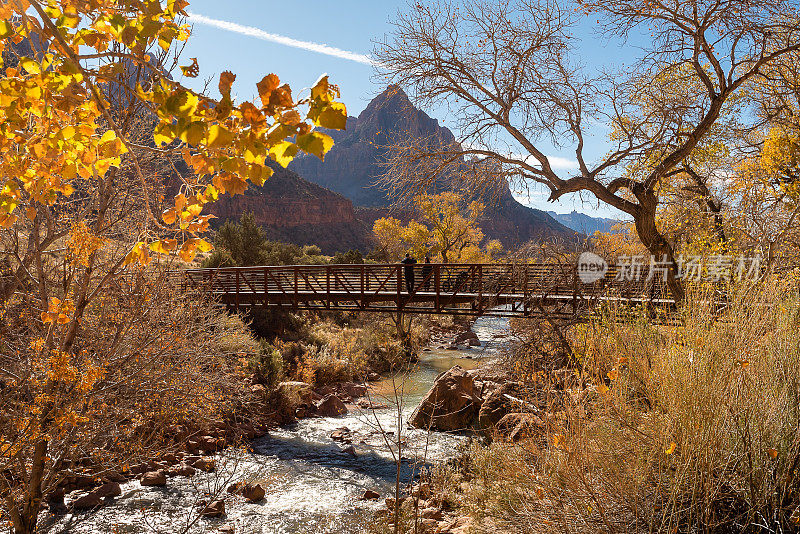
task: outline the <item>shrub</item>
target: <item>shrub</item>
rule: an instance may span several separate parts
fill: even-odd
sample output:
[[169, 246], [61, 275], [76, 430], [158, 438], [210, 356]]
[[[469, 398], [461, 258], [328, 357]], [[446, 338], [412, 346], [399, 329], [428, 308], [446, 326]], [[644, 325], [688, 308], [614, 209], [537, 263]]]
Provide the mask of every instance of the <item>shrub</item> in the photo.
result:
[[281, 352], [276, 348], [262, 339], [259, 343], [259, 350], [251, 356], [248, 362], [248, 367], [253, 372], [254, 382], [265, 385], [269, 390], [279, 383], [284, 375], [284, 364]]
[[800, 521], [800, 376], [797, 371], [800, 361], [800, 303], [796, 291], [773, 282], [760, 289], [735, 289], [725, 312], [715, 317], [705, 294], [692, 295], [684, 308], [681, 326], [655, 326], [642, 321], [620, 323], [609, 316], [572, 331], [573, 348], [583, 363], [584, 378], [596, 384], [583, 394], [580, 405], [567, 405], [562, 426], [549, 429], [548, 447], [539, 452], [531, 442], [518, 445], [497, 444], [473, 451], [474, 495], [467, 501], [474, 514], [490, 516], [492, 524], [510, 531], [615, 532], [795, 532]]

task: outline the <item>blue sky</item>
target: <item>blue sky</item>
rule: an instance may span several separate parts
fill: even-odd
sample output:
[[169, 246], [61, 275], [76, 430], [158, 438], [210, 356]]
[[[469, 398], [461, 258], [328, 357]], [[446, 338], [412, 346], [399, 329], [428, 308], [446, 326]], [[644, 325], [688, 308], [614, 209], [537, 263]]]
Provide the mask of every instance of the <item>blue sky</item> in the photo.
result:
[[[222, 70], [230, 70], [238, 76], [233, 90], [239, 98], [252, 98], [255, 94], [255, 84], [267, 73], [274, 72], [296, 90], [309, 87], [321, 74], [326, 73], [339, 85], [350, 115], [358, 115], [372, 98], [384, 89], [374, 68], [366, 62], [364, 56], [370, 54], [375, 42], [391, 31], [390, 20], [407, 5], [405, 0], [341, 0], [336, 2], [309, 0], [300, 4], [266, 0], [230, 0], [226, 2], [206, 0], [193, 0], [187, 10], [195, 16], [193, 33], [183, 53], [184, 58], [197, 57], [200, 65], [199, 79], [183, 81], [200, 89], [204, 80], [212, 78], [211, 91], [215, 92], [217, 77]], [[578, 46], [581, 62], [587, 65], [617, 63], [625, 60], [631, 47], [620, 48], [618, 44], [593, 34], [595, 20], [587, 20], [580, 25], [578, 33], [586, 36]], [[581, 202], [575, 195], [556, 204], [545, 202], [546, 196], [543, 191], [519, 199], [537, 208], [565, 212], [575, 209], [592, 215], [615, 216], [613, 211], [592, 201]], [[587, 144], [589, 156], [599, 156], [605, 151], [603, 128], [599, 126], [593, 131], [593, 139]], [[574, 159], [574, 154], [553, 148], [547, 154], [568, 161]], [[446, 126], [451, 126], [451, 118], [436, 110], [425, 110]], [[340, 50], [327, 50], [322, 45]]]

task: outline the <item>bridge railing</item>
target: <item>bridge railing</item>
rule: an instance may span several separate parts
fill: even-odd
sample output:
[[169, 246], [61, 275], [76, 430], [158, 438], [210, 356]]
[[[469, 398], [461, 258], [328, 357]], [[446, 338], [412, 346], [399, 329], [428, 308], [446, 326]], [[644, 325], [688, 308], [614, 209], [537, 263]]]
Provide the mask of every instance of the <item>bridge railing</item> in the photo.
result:
[[504, 305], [510, 315], [525, 315], [546, 305], [551, 309], [556, 302], [564, 305], [563, 313], [574, 313], [587, 306], [587, 300], [614, 293], [619, 298], [643, 301], [665, 296], [663, 288], [644, 273], [642, 280], [630, 281], [616, 280], [616, 270], [612, 267], [603, 279], [586, 285], [578, 279], [576, 265], [511, 263], [497, 264], [432, 264], [362, 264], [231, 267], [189, 270], [185, 272], [186, 280], [194, 285], [203, 285], [224, 304], [236, 308], [247, 306], [283, 306], [299, 309], [351, 309], [431, 313], [480, 314]]

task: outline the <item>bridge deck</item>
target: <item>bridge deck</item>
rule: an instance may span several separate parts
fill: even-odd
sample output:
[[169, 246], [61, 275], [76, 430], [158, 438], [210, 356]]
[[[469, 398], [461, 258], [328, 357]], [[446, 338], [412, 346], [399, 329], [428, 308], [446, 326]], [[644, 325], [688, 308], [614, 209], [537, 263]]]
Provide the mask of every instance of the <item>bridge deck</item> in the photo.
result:
[[364, 264], [360, 265], [305, 265], [202, 269], [185, 271], [187, 282], [204, 287], [224, 305], [236, 309], [255, 307], [275, 307], [291, 309], [345, 310], [470, 315], [527, 316], [544, 313], [569, 316], [582, 313], [600, 300], [669, 307], [673, 303], [660, 280], [648, 277], [646, 267], [637, 281], [617, 281], [617, 270], [612, 266], [602, 279], [586, 284], [580, 281], [576, 267], [553, 264], [416, 264], [411, 271], [402, 264]]

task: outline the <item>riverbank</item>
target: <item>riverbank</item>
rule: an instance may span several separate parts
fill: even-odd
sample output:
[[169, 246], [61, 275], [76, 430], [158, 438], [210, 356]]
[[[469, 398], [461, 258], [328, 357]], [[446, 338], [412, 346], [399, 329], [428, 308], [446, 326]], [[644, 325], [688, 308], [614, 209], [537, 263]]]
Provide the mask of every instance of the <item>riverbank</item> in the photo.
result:
[[[502, 320], [486, 318], [472, 325], [483, 347], [458, 350], [439, 350], [437, 344], [420, 353], [418, 361], [406, 368], [371, 383], [366, 395], [358, 397], [352, 389], [356, 384], [325, 385], [311, 388], [307, 402], [316, 406], [330, 396], [341, 396], [347, 412], [341, 415], [314, 416], [310, 410], [290, 425], [257, 431], [265, 433], [250, 440], [246, 449], [227, 448], [213, 454], [214, 470], [206, 472], [196, 468], [193, 477], [180, 476], [174, 466], [160, 464], [149, 466], [166, 472], [165, 486], [143, 486], [141, 477], [119, 482], [119, 493], [92, 513], [72, 513], [66, 508], [60, 516], [49, 516], [47, 531], [89, 533], [113, 531], [135, 533], [152, 531], [155, 526], [166, 532], [210, 533], [231, 525], [237, 532], [362, 532], [359, 526], [383, 508], [385, 498], [393, 497], [398, 468], [404, 488], [421, 470], [456, 456], [468, 437], [409, 428], [406, 422], [437, 376], [456, 365], [474, 368], [491, 358], [496, 352], [507, 324]], [[227, 491], [228, 486], [243, 480], [264, 488], [265, 498], [255, 503]], [[198, 517], [198, 513], [215, 500], [225, 501], [224, 517]], [[198, 460], [188, 453], [177, 455], [178, 466]], [[378, 500], [361, 500], [366, 491], [377, 492]], [[77, 492], [66, 496], [67, 507], [83, 493]], [[294, 385], [285, 388], [305, 390], [306, 386]]]

